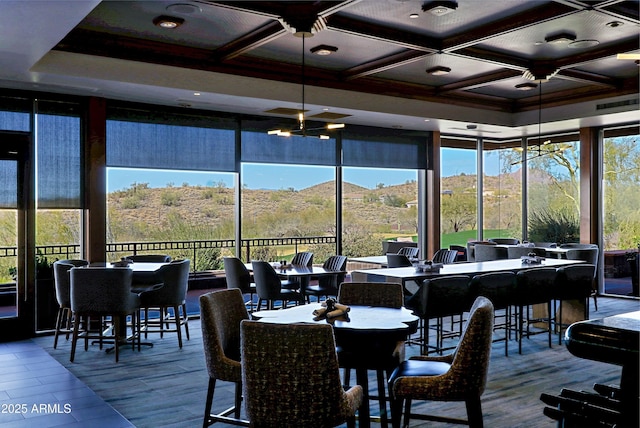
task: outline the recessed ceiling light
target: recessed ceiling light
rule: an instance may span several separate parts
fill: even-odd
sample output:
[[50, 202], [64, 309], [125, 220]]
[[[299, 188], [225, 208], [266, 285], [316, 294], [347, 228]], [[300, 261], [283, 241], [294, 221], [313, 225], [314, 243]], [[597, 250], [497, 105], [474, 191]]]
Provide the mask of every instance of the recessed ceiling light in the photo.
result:
[[329, 55], [333, 53], [337, 52], [338, 48], [333, 46], [325, 45], [318, 45], [318, 46], [311, 48], [310, 51], [312, 53], [323, 56]]
[[534, 83], [526, 82], [528, 83], [523, 83], [515, 85], [515, 88], [522, 91], [526, 91], [535, 89], [538, 85]]
[[599, 41], [597, 40], [593, 40], [587, 39], [585, 40], [577, 40], [568, 44], [567, 47], [572, 48], [579, 49], [593, 47], [599, 45]]
[[436, 16], [442, 16], [447, 14], [456, 10], [458, 5], [456, 1], [433, 1], [431, 2], [427, 2], [422, 5], [423, 12], [428, 12]]
[[426, 70], [426, 74], [427, 73], [431, 75], [438, 76], [445, 75], [451, 72], [451, 69], [447, 67], [441, 66], [437, 66]]
[[605, 24], [607, 27], [614, 28], [624, 25], [624, 23], [620, 21], [612, 21]]
[[474, 130], [477, 129], [477, 125], [473, 124], [469, 124], [465, 127], [470, 130]]
[[415, 13], [413, 13], [408, 16], [410, 17], [408, 18], [415, 19], [419, 18], [419, 14]]
[[545, 37], [545, 42], [551, 44], [561, 44], [573, 42], [576, 38], [576, 35], [568, 32], [563, 32], [555, 34]]
[[194, 92], [193, 95], [195, 96], [199, 96], [202, 94], [199, 92]]
[[154, 25], [155, 25], [161, 28], [168, 29], [173, 29], [178, 27], [184, 23], [184, 19], [176, 17], [166, 16], [165, 15], [156, 17], [153, 21]]
[[188, 14], [199, 13], [202, 11], [201, 8], [195, 5], [186, 3], [175, 3], [166, 7], [167, 12], [182, 14]]

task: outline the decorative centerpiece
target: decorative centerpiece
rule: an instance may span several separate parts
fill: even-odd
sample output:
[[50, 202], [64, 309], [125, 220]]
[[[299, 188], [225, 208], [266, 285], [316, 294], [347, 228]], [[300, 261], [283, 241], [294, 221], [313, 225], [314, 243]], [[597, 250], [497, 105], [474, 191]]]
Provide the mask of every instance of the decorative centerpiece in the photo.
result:
[[529, 255], [520, 257], [523, 264], [541, 264], [544, 259], [545, 261], [545, 257], [542, 257], [535, 254], [537, 253], [532, 252], [527, 254]]

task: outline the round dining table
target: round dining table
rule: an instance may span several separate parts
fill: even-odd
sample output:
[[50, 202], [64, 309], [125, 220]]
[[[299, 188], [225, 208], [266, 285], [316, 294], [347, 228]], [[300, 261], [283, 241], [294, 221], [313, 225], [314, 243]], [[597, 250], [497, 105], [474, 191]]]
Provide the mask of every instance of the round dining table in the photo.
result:
[[[337, 346], [358, 356], [363, 359], [374, 358], [385, 353], [391, 353], [395, 347], [398, 341], [405, 340], [408, 336], [416, 331], [419, 318], [405, 307], [397, 308], [362, 306], [350, 306], [346, 314], [333, 318], [319, 317], [314, 312], [322, 309], [321, 304], [305, 304], [284, 309], [274, 310], [256, 311], [251, 314], [252, 319], [272, 323], [330, 323], [333, 327]], [[359, 427], [370, 427], [370, 419], [369, 400], [365, 391], [365, 397], [359, 412]], [[357, 382], [368, 392], [368, 379], [366, 369], [356, 369]]]

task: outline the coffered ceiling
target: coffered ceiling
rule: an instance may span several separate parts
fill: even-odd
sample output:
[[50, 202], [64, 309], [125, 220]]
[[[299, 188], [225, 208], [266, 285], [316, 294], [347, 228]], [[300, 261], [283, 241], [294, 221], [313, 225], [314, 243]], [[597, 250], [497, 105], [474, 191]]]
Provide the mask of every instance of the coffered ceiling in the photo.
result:
[[[203, 109], [276, 116], [288, 121], [301, 106], [303, 82], [307, 115], [326, 120], [339, 119], [343, 122], [415, 129], [438, 129], [445, 133], [505, 138], [536, 133], [540, 103], [547, 132], [559, 132], [574, 127], [638, 121], [638, 66], [636, 61], [616, 58], [618, 54], [640, 54], [639, 1], [595, 1], [469, 0], [447, 1], [379, 0], [307, 1], [84, 1], [24, 2], [2, 1], [0, 11], [7, 18], [36, 16], [45, 23], [40, 28], [26, 21], [8, 23], [3, 32], [11, 31], [14, 38], [30, 37], [46, 46], [12, 74], [0, 71], [0, 86], [50, 90]], [[17, 52], [24, 40], [16, 40], [16, 46], [2, 46], [0, 65]], [[177, 28], [163, 28], [156, 25], [161, 18], [177, 21]], [[319, 46], [333, 52], [324, 56], [313, 52]]]

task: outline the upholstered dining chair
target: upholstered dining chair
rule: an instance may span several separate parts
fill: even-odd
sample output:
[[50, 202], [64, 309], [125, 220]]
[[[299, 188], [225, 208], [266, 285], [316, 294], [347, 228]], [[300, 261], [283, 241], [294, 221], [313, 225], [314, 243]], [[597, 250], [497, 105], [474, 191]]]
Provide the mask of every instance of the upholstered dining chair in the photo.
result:
[[[590, 244], [574, 244], [574, 247], [564, 247], [569, 244], [565, 244], [560, 248], [570, 248], [566, 253], [566, 258], [570, 260], [582, 260], [589, 264], [596, 266], [596, 270], [592, 280], [592, 287], [591, 296], [594, 301], [594, 306], [596, 311], [598, 310], [597, 299], [597, 291], [595, 280], [597, 272], [599, 249], [596, 245]], [[588, 301], [587, 303], [587, 310], [588, 308]], [[587, 316], [588, 318], [588, 311]]]
[[433, 263], [437, 263], [450, 264], [455, 262], [458, 254], [457, 250], [444, 249], [440, 249], [436, 251], [431, 259]]
[[408, 247], [403, 247], [398, 250], [397, 254], [406, 256], [408, 259], [417, 258], [419, 253], [419, 248], [415, 247], [411, 247], [407, 246]]
[[520, 240], [516, 238], [489, 238], [488, 240], [489, 242], [493, 242], [500, 245], [516, 245], [520, 244]]
[[171, 261], [171, 257], [169, 255], [161, 254], [137, 254], [135, 255], [130, 255], [125, 257], [125, 258], [134, 262], [145, 263], [167, 263]]
[[[297, 252], [292, 259], [290, 263], [293, 265], [311, 267], [313, 266], [313, 252]], [[299, 290], [301, 286], [299, 278], [281, 279], [281, 287], [285, 289], [290, 289]]]
[[470, 241], [466, 243], [467, 253], [467, 261], [472, 262], [478, 261], [475, 258], [475, 246], [478, 245], [496, 245], [496, 243], [488, 241]]
[[64, 333], [67, 341], [72, 331], [72, 315], [70, 297], [70, 269], [74, 267], [87, 266], [89, 261], [78, 259], [67, 259], [55, 261], [53, 265], [54, 275], [54, 282], [57, 302], [59, 306], [56, 318], [53, 349], [56, 349], [60, 333]]
[[[350, 369], [355, 369], [362, 379], [368, 370], [376, 370], [378, 389], [378, 397], [369, 394], [367, 382], [359, 382], [363, 387], [366, 400], [377, 398], [379, 402], [380, 416], [380, 421], [382, 428], [387, 426], [386, 382], [392, 372], [405, 358], [405, 340], [396, 342], [392, 350], [380, 350], [377, 343], [367, 342], [367, 347], [371, 350], [365, 359], [361, 353], [339, 346], [337, 351], [340, 367], [344, 368], [344, 381], [347, 386], [350, 381]], [[340, 285], [338, 296], [338, 302], [345, 305], [375, 306], [379, 307], [398, 308], [402, 307], [404, 303], [404, 296], [401, 284], [394, 283], [346, 282]]]
[[511, 337], [511, 333], [514, 328], [513, 323], [512, 309], [518, 305], [518, 299], [515, 290], [515, 273], [511, 272], [494, 272], [472, 276], [470, 283], [470, 292], [472, 296], [483, 296], [488, 298], [492, 303], [495, 310], [504, 310], [504, 323], [498, 327], [505, 329], [505, 356], [508, 356], [508, 344]]
[[593, 281], [596, 270], [596, 266], [592, 264], [578, 264], [576, 265], [565, 266], [557, 269], [556, 285], [554, 288], [553, 298], [558, 304], [556, 312], [556, 329], [558, 333], [558, 344], [562, 344], [562, 337], [563, 327], [568, 327], [563, 322], [563, 305], [564, 301], [575, 300], [580, 300], [584, 307], [584, 319], [589, 319], [589, 304], [588, 299], [592, 295], [593, 287]]
[[247, 413], [252, 426], [266, 428], [299, 427], [331, 427], [346, 423], [348, 427], [355, 427], [355, 413], [362, 402], [363, 389], [359, 386], [354, 386], [345, 391], [341, 383], [332, 326], [328, 324], [276, 324], [244, 320], [241, 324], [241, 353], [242, 381]]
[[525, 247], [511, 246], [507, 248], [507, 257], [510, 259], [518, 259], [523, 256], [527, 256], [533, 254], [536, 256], [545, 257], [546, 253], [545, 249], [541, 247]]
[[[443, 317], [452, 317], [451, 324], [451, 330], [447, 332], [446, 337], [454, 337], [462, 334], [462, 316], [468, 309], [472, 302], [469, 283], [471, 277], [464, 275], [454, 275], [432, 278], [424, 281], [416, 293], [406, 300], [406, 307], [413, 310], [421, 319], [423, 325], [419, 335], [423, 354], [428, 354], [430, 348], [441, 354], [443, 350], [443, 340], [445, 335]], [[430, 320], [435, 320], [436, 342], [434, 346], [429, 345]], [[454, 321], [453, 316], [460, 316], [459, 331], [453, 331]]]
[[[236, 288], [216, 291], [204, 294], [199, 297], [201, 326], [205, 360], [209, 377], [203, 424], [204, 428], [216, 422], [222, 422], [235, 425], [248, 426], [249, 422], [241, 418], [242, 390], [242, 379], [240, 359], [240, 322], [249, 318], [241, 290]], [[217, 380], [235, 383], [234, 405], [225, 410], [215, 414], [211, 414], [216, 383]]]
[[474, 252], [475, 262], [489, 261], [494, 260], [507, 259], [508, 257], [507, 248], [496, 245], [476, 244], [474, 247]]
[[386, 254], [387, 262], [387, 267], [391, 268], [396, 267], [408, 267], [413, 265], [406, 255], [399, 254]]
[[[174, 261], [158, 269], [158, 276], [162, 281], [162, 287], [140, 293], [141, 307], [144, 312], [143, 329], [146, 337], [151, 333], [159, 333], [162, 338], [164, 333], [173, 332], [177, 333], [179, 348], [182, 348], [182, 328], [184, 327], [186, 337], [189, 341], [188, 318], [186, 303], [190, 263], [189, 259]], [[159, 314], [158, 319], [150, 318], [150, 312], [156, 310]], [[174, 324], [173, 328], [168, 326]]]
[[301, 293], [296, 290], [282, 287], [282, 283], [275, 270], [270, 263], [263, 261], [259, 261], [253, 260], [252, 265], [258, 298], [257, 310], [261, 309], [263, 302], [268, 309], [274, 309], [276, 301], [282, 301], [282, 306], [286, 308], [288, 303], [292, 301], [298, 304], [304, 301]]
[[223, 261], [226, 280], [227, 288], [231, 289], [235, 288], [240, 290], [244, 294], [249, 294], [250, 299], [244, 303], [248, 305], [250, 310], [253, 310], [254, 302], [253, 304], [254, 296], [257, 293], [256, 286], [252, 279], [251, 275], [244, 263], [238, 257], [224, 257]]
[[[111, 317], [115, 356], [115, 361], [119, 362], [119, 355], [120, 343], [125, 341], [126, 327], [126, 317], [131, 315], [132, 337], [132, 347], [135, 348], [136, 340], [140, 345], [139, 312], [140, 300], [139, 296], [131, 291], [132, 270], [128, 268], [80, 267], [75, 267], [70, 270], [70, 285], [71, 307], [73, 314], [73, 332], [70, 361], [74, 361], [77, 342], [79, 338], [79, 324], [84, 323], [85, 352], [88, 348], [89, 339], [98, 339], [101, 345], [107, 337], [103, 335], [104, 327], [102, 321], [106, 317]], [[96, 329], [92, 332], [92, 323], [98, 324]], [[97, 318], [91, 321], [92, 316]]]
[[294, 256], [291, 261], [291, 264], [311, 267], [313, 264], [313, 253], [311, 252], [297, 252]]
[[[391, 376], [389, 382], [389, 393], [391, 400], [392, 428], [400, 428], [404, 401], [405, 428], [411, 419], [432, 420], [467, 424], [472, 427], [483, 427], [481, 400], [486, 384], [491, 350], [494, 315], [494, 309], [490, 300], [484, 297], [478, 297], [471, 308], [468, 321], [464, 328], [462, 337], [453, 353], [443, 356], [415, 356], [401, 363]], [[411, 413], [411, 400], [446, 401], [464, 401], [467, 409], [467, 420], [453, 418]]]
[[[318, 277], [318, 284], [307, 286], [305, 292], [308, 301], [310, 296], [315, 296], [319, 300], [321, 296], [327, 297], [332, 296], [337, 297], [339, 285], [345, 280], [345, 273], [333, 275], [325, 275]], [[340, 255], [336, 255], [334, 256], [330, 256], [323, 264], [323, 268], [329, 271], [346, 271], [347, 257]]]
[[[535, 321], [543, 321], [546, 326], [546, 331], [548, 334], [548, 347], [552, 348], [552, 335], [553, 327], [552, 322], [553, 318], [552, 305], [554, 298], [554, 290], [556, 287], [556, 282], [557, 273], [556, 268], [534, 268], [520, 271], [516, 273], [516, 286], [515, 291], [518, 302], [518, 322], [519, 326], [518, 343], [519, 353], [522, 354], [522, 339], [524, 335], [524, 314], [526, 311], [527, 331], [526, 337], [531, 336], [530, 327], [531, 323]], [[534, 320], [530, 319], [529, 314], [529, 305], [542, 304], [546, 305], [546, 317]]]

